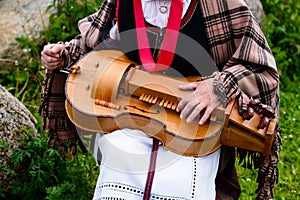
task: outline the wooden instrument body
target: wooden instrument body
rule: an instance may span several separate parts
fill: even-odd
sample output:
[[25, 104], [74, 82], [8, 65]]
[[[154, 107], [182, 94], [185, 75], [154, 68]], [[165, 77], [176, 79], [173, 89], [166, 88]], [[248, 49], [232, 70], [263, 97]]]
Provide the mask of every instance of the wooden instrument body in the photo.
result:
[[266, 156], [269, 154], [271, 149], [275, 131], [276, 127], [276, 119], [272, 119], [267, 127], [260, 129], [257, 126], [261, 118], [260, 114], [254, 113], [253, 117], [249, 120], [244, 120], [242, 116], [238, 112], [238, 106], [236, 101], [230, 101], [226, 109], [226, 120], [224, 125], [224, 129], [222, 132], [221, 144], [227, 146], [238, 147], [242, 149], [259, 152]]
[[[197, 121], [190, 123], [180, 119], [179, 114], [174, 110], [182, 97], [190, 93], [192, 91], [183, 91], [178, 89], [178, 85], [182, 84], [191, 80], [176, 79], [164, 76], [160, 74], [150, 73], [137, 69], [135, 64], [130, 61], [119, 51], [104, 50], [92, 52], [83, 58], [78, 63], [80, 70], [78, 73], [71, 73], [67, 80], [65, 90], [67, 98], [66, 103], [66, 109], [69, 117], [75, 125], [85, 130], [92, 132], [109, 133], [116, 130], [124, 128], [138, 129], [150, 136], [159, 139], [165, 148], [179, 154], [187, 156], [202, 156], [207, 155], [217, 150], [222, 144], [232, 146], [236, 146], [235, 142], [241, 143], [244, 139], [240, 139], [239, 127], [243, 120], [236, 120], [239, 116], [234, 115], [234, 106], [228, 106], [226, 110], [220, 107], [214, 111], [209, 121], [202, 126], [199, 126]], [[247, 128], [240, 128], [245, 133], [246, 143], [246, 147], [251, 150], [268, 153], [264, 144], [273, 139], [263, 132], [257, 135], [257, 130], [244, 126]], [[249, 145], [247, 142], [251, 135], [257, 136], [258, 142], [263, 145], [257, 148], [252, 143], [257, 141], [250, 140]], [[193, 77], [192, 80], [196, 79], [200, 77]]]

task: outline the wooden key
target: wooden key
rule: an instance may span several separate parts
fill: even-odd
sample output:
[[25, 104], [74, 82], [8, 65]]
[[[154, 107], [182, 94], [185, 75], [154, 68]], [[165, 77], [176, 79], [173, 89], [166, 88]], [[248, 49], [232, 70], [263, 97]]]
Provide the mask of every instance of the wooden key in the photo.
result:
[[165, 100], [162, 99], [159, 104], [159, 106], [163, 106], [165, 101]]
[[163, 106], [164, 107], [166, 108], [169, 103], [168, 99], [167, 102], [166, 100]]
[[173, 104], [171, 109], [174, 110], [176, 109], [177, 105], [177, 103], [175, 103]]
[[152, 101], [153, 104], [156, 104], [158, 99], [158, 97], [155, 97]]

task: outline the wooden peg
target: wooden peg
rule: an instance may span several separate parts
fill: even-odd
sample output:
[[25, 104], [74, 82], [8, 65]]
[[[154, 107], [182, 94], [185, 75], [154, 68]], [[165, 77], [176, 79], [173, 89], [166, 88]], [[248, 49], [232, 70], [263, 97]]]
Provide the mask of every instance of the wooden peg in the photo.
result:
[[243, 111], [242, 118], [243, 116], [243, 120], [250, 120], [254, 115], [254, 109], [251, 107], [247, 107], [247, 109]]
[[274, 118], [275, 117], [275, 113], [274, 109], [270, 106], [264, 105], [262, 105], [262, 117], [257, 127], [258, 129], [262, 129], [268, 126], [270, 122], [270, 120]]
[[113, 103], [111, 102], [106, 101], [98, 99], [95, 99], [95, 104], [98, 105], [112, 109], [119, 110], [120, 110], [121, 106]]
[[254, 115], [254, 109], [256, 109], [260, 104], [260, 100], [258, 99], [254, 99], [250, 101], [247, 106], [247, 109], [243, 111], [243, 112], [242, 116], [244, 120], [250, 120]]
[[80, 70], [80, 66], [76, 65], [74, 65], [70, 67], [70, 72], [74, 74], [77, 74]]
[[66, 53], [64, 49], [60, 51], [59, 54], [59, 58], [63, 58], [65, 62], [66, 58]]

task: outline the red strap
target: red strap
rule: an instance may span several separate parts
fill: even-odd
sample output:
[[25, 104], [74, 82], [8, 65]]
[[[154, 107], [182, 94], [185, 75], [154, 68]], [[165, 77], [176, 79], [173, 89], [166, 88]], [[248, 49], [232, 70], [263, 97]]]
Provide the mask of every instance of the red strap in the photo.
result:
[[151, 196], [151, 190], [153, 182], [153, 178], [154, 178], [156, 164], [157, 154], [159, 144], [159, 140], [155, 138], [153, 138], [152, 152], [151, 153], [150, 161], [148, 173], [147, 179], [144, 191], [143, 200], [149, 200]]
[[137, 39], [139, 51], [139, 55], [143, 66], [148, 72], [152, 72], [167, 69], [171, 65], [174, 55], [176, 47], [179, 31], [182, 13], [183, 7], [183, 0], [172, 0], [171, 5], [170, 12], [167, 27], [162, 45], [158, 59], [157, 63], [155, 63], [151, 54], [148, 38], [147, 36], [142, 7], [141, 0], [134, 0], [134, 8], [136, 28], [137, 35]]

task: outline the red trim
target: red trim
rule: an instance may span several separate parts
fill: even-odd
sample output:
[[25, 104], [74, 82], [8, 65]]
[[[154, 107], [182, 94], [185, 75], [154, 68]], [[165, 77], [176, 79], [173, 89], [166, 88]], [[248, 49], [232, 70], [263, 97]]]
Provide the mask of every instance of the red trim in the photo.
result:
[[119, 27], [119, 9], [120, 1], [118, 0], [116, 0], [116, 9], [115, 14], [116, 12], [116, 21], [118, 28], [118, 30], [120, 30]]
[[139, 49], [139, 54], [143, 67], [149, 72], [159, 71], [166, 69], [171, 65], [174, 55], [176, 47], [179, 31], [180, 26], [183, 7], [183, 0], [176, 0], [172, 1], [170, 11], [167, 28], [158, 59], [157, 63], [155, 63], [151, 54], [149, 43], [147, 35], [143, 12], [142, 7], [141, 0], [134, 0], [134, 8], [136, 27], [138, 47]]
[[196, 8], [195, 8], [198, 3], [198, 1], [196, 1], [192, 0], [187, 11], [184, 16], [181, 22], [181, 27], [183, 27], [191, 18], [191, 17], [195, 11]]
[[156, 162], [158, 146], [159, 144], [159, 140], [155, 138], [153, 138], [153, 142], [151, 155], [149, 167], [147, 179], [144, 191], [143, 200], [149, 200], [151, 196], [151, 190], [154, 176], [155, 172]]

